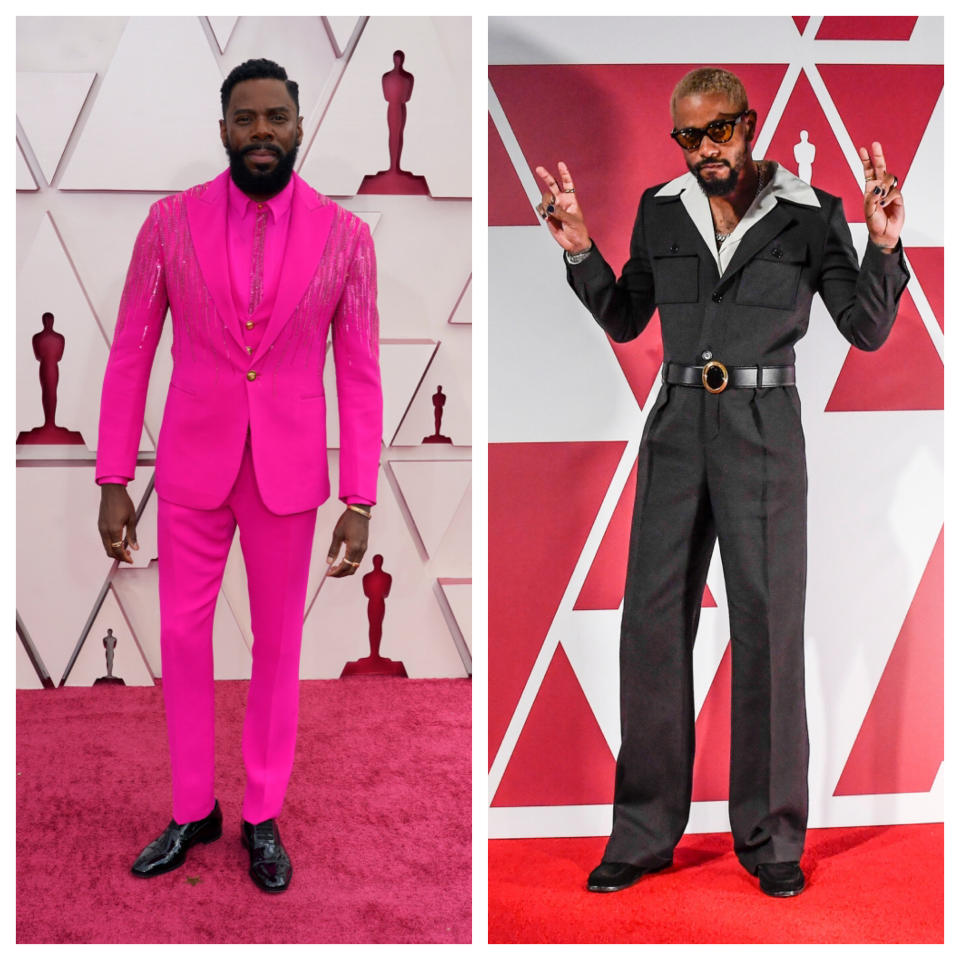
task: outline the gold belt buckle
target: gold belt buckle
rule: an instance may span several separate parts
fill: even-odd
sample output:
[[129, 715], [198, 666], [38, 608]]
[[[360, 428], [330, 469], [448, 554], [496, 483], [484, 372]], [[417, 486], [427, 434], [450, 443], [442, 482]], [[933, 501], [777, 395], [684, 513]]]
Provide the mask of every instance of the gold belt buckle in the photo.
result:
[[[729, 379], [729, 374], [727, 369], [722, 362], [712, 360], [702, 367], [701, 378], [703, 387], [711, 394], [718, 394], [722, 392], [727, 388]], [[709, 376], [712, 370], [718, 370], [722, 377], [720, 384], [715, 387], [710, 385], [709, 380]]]

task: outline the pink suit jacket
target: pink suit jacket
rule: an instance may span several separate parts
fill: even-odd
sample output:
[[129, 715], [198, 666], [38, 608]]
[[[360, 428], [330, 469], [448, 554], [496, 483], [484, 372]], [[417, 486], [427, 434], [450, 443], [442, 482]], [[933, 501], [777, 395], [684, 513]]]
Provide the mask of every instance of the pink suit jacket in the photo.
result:
[[160, 497], [185, 506], [208, 510], [223, 504], [238, 473], [249, 426], [255, 472], [263, 502], [273, 512], [287, 515], [316, 507], [329, 497], [323, 373], [328, 332], [332, 331], [340, 425], [340, 500], [374, 503], [382, 432], [382, 398], [379, 369], [375, 254], [368, 227], [360, 219], [310, 187], [296, 173], [286, 248], [275, 305], [258, 347], [249, 355], [231, 292], [226, 233], [228, 170], [215, 179], [153, 203], [138, 236], [125, 284], [102, 391], [96, 477], [134, 476], [151, 367], [168, 305], [173, 323], [173, 370], [157, 447], [155, 486]]

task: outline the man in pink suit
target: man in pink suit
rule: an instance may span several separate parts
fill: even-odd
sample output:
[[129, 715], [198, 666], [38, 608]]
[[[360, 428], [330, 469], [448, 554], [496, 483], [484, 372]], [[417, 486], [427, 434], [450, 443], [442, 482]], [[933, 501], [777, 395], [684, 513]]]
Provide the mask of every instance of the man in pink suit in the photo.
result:
[[250, 60], [232, 70], [221, 87], [221, 136], [231, 167], [215, 179], [154, 203], [137, 239], [122, 298], [102, 392], [97, 474], [102, 493], [99, 526], [107, 555], [129, 563], [137, 546], [135, 508], [124, 486], [134, 475], [151, 366], [168, 306], [173, 324], [173, 368], [156, 455], [162, 672], [172, 772], [173, 818], [161, 836], [146, 847], [131, 869], [139, 877], [155, 876], [181, 865], [190, 846], [219, 838], [223, 820], [214, 792], [213, 616], [228, 550], [238, 527], [248, 580], [254, 644], [243, 740], [246, 780], [240, 837], [250, 853], [250, 876], [263, 890], [282, 891], [293, 872], [276, 824], [292, 768], [296, 732], [301, 634], [316, 509], [329, 495], [323, 374], [327, 336], [332, 333], [340, 424], [340, 498], [346, 506], [333, 531], [327, 576], [352, 576], [364, 555], [376, 486], [382, 428], [375, 257], [369, 230], [361, 220], [310, 187], [292, 171], [302, 133], [297, 84], [272, 60]]

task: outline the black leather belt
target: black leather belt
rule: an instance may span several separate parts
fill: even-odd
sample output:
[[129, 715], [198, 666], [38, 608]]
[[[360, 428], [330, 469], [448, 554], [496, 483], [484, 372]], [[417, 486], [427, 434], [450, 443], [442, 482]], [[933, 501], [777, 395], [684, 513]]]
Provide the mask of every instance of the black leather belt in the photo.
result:
[[662, 378], [665, 383], [702, 388], [713, 394], [722, 393], [727, 387], [742, 388], [760, 388], [790, 386], [795, 384], [795, 365], [769, 366], [747, 366], [727, 367], [719, 361], [712, 360], [704, 365], [689, 365], [666, 361], [662, 369]]

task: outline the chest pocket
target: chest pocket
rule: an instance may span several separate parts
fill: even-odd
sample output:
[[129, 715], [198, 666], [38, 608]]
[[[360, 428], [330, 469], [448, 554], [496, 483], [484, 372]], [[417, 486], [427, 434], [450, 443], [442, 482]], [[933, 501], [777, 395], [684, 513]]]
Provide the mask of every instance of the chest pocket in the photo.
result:
[[697, 302], [699, 298], [699, 257], [695, 255], [671, 254], [653, 256], [655, 295], [657, 303]]
[[742, 270], [735, 302], [743, 305], [767, 307], [778, 309], [790, 309], [795, 305], [802, 269], [807, 260], [807, 245], [803, 242], [786, 242], [774, 240], [756, 254]]

